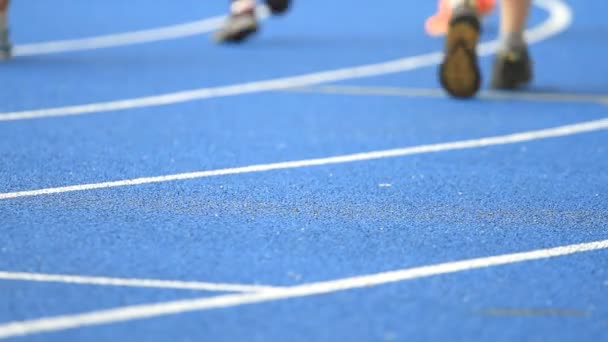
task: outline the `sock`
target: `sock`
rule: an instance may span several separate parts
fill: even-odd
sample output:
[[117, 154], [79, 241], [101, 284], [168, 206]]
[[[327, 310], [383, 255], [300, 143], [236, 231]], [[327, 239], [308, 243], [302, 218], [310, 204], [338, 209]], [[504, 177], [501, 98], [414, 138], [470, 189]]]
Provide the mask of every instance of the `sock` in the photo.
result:
[[476, 0], [450, 0], [450, 4], [452, 8], [453, 16], [468, 15], [478, 15], [477, 2]]
[[255, 10], [255, 1], [253, 0], [233, 0], [231, 6], [231, 12], [233, 15], [237, 15], [242, 14], [247, 12], [251, 12]]
[[523, 32], [512, 32], [508, 33], [501, 33], [500, 44], [500, 51], [507, 51], [520, 50], [525, 49], [527, 45], [525, 39]]
[[473, 9], [476, 7], [476, 1], [474, 0], [449, 0], [452, 9], [464, 8], [468, 8], [466, 7]]
[[6, 13], [0, 13], [0, 30], [4, 30], [7, 29], [8, 23], [8, 17]]

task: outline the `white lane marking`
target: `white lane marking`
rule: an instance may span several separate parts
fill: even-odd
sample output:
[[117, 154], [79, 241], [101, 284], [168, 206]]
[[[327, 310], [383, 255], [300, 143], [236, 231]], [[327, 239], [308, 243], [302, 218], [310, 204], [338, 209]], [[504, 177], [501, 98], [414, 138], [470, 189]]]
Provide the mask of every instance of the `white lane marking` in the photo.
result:
[[[442, 89], [436, 88], [410, 88], [398, 87], [366, 86], [332, 85], [322, 85], [287, 89], [288, 92], [319, 93], [353, 95], [386, 96], [421, 97], [445, 97], [445, 93]], [[491, 90], [480, 92], [476, 98], [491, 100], [517, 100], [530, 101], [553, 102], [574, 102], [595, 103], [608, 104], [608, 95], [594, 94], [561, 93], [557, 92], [553, 93], [545, 92], [524, 92], [500, 91]]]
[[117, 278], [90, 276], [72, 275], [19, 272], [10, 272], [0, 271], [0, 280], [59, 283], [70, 284], [105, 286], [128, 287], [151, 288], [176, 289], [185, 290], [207, 291], [220, 292], [256, 292], [269, 290], [274, 288], [269, 286], [233, 284], [186, 281], [148, 279]]
[[[158, 95], [121, 100], [33, 110], [0, 113], [0, 121], [8, 121], [55, 117], [82, 115], [95, 113], [173, 104], [197, 100], [220, 97], [231, 96], [314, 85], [324, 83], [396, 73], [434, 65], [441, 62], [443, 55], [440, 51], [381, 63], [314, 73], [298, 76], [279, 78], [271, 80], [252, 82], [234, 85], [196, 89]], [[535, 4], [549, 12], [549, 18], [538, 26], [526, 32], [530, 44], [547, 39], [565, 30], [571, 24], [572, 16], [570, 8], [560, 0], [536, 0]], [[488, 55], [494, 53], [498, 46], [497, 40], [480, 44], [479, 49], [480, 55]]]
[[[205, 19], [182, 24], [152, 29], [84, 38], [78, 39], [54, 41], [19, 45], [15, 46], [14, 51], [15, 56], [26, 56], [97, 49], [130, 45], [161, 41], [187, 37], [210, 32], [219, 28], [225, 20], [227, 16], [217, 16]], [[262, 20], [268, 16], [268, 9], [264, 6], [259, 6], [257, 10], [258, 15]]]
[[522, 132], [505, 135], [458, 141], [367, 152], [321, 158], [253, 165], [240, 167], [193, 172], [151, 177], [146, 177], [113, 181], [23, 191], [0, 193], [0, 200], [90, 190], [130, 186], [184, 180], [230, 175], [262, 172], [347, 163], [430, 153], [468, 149], [518, 143], [536, 140], [560, 137], [608, 129], [608, 118], [538, 130]]
[[80, 314], [59, 316], [19, 322], [12, 322], [0, 325], [0, 338], [5, 338], [78, 328], [88, 326], [107, 324], [205, 310], [234, 307], [250, 304], [327, 294], [342, 291], [374, 287], [380, 285], [479, 269], [559, 257], [581, 253], [608, 249], [608, 240], [598, 241], [537, 250], [457, 261], [352, 277], [329, 281], [325, 281], [275, 289], [263, 292], [225, 295], [212, 297], [152, 304], [129, 306]]

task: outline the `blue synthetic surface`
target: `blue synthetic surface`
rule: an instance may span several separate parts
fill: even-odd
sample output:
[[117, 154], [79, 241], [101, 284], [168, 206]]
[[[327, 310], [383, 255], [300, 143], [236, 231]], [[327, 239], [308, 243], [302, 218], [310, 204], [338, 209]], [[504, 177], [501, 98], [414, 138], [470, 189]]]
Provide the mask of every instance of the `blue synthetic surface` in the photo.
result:
[[[0, 271], [49, 273], [274, 285], [293, 285], [416, 266], [608, 239], [608, 131], [502, 146], [344, 164], [69, 193], [0, 201]], [[508, 100], [455, 101], [447, 98], [340, 95], [275, 91], [124, 111], [0, 123], [0, 193], [327, 156], [484, 137], [545, 128], [608, 117], [608, 106], [599, 104]], [[608, 251], [485, 269], [339, 293], [28, 336], [24, 340], [268, 341], [415, 340], [548, 340], [557, 341], [608, 340]], [[0, 112], [108, 101], [211, 86], [220, 86], [359, 65], [437, 51], [443, 42], [424, 36], [422, 20], [435, 9], [432, 1], [299, 1], [289, 16], [265, 23], [261, 35], [241, 46], [216, 47], [204, 36], [98, 50], [23, 57], [0, 66]], [[19, 43], [75, 38], [165, 26], [216, 15], [225, 10], [225, 3], [188, 0], [154, 3], [145, 0], [95, 2], [70, 0], [52, 1], [19, 0], [12, 5], [13, 40]], [[608, 92], [607, 3], [600, 1], [571, 1], [575, 21], [567, 31], [533, 47], [537, 76], [531, 92], [602, 94]], [[132, 305], [215, 295], [207, 292], [101, 287], [0, 280], [0, 323]], [[437, 88], [434, 66], [397, 74], [346, 81], [338, 84]], [[496, 18], [487, 21], [486, 39], [496, 34]], [[540, 23], [548, 14], [535, 8], [531, 23]], [[552, 314], [522, 314], [536, 308]], [[492, 58], [482, 58], [487, 72]], [[495, 314], [509, 309], [516, 314]]]

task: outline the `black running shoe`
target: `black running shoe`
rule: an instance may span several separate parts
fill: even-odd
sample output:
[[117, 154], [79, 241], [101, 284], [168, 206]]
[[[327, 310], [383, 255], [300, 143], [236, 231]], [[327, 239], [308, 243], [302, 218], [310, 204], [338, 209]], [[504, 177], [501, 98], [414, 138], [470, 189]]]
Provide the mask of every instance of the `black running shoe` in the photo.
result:
[[231, 15], [226, 22], [223, 27], [214, 34], [214, 38], [216, 42], [221, 43], [227, 42], [230, 43], [236, 43], [241, 42], [259, 30], [254, 8], [253, 10]]
[[282, 14], [288, 10], [290, 4], [290, 0], [266, 0], [266, 3], [268, 7], [273, 15], [278, 15]]
[[12, 46], [9, 39], [9, 34], [8, 30], [0, 30], [0, 61], [10, 59], [12, 56]]
[[443, 62], [440, 67], [439, 72], [440, 81], [443, 88], [452, 96], [460, 98], [467, 98], [472, 97], [479, 91], [481, 83], [481, 76], [478, 64], [478, 58], [476, 50], [480, 34], [480, 21], [474, 10], [467, 9], [455, 14], [450, 21], [445, 46], [445, 53]]
[[515, 49], [498, 53], [494, 62], [493, 71], [493, 75], [491, 85], [493, 89], [509, 90], [513, 90], [525, 85], [531, 81], [533, 77], [532, 64], [529, 54], [526, 48], [516, 50]]

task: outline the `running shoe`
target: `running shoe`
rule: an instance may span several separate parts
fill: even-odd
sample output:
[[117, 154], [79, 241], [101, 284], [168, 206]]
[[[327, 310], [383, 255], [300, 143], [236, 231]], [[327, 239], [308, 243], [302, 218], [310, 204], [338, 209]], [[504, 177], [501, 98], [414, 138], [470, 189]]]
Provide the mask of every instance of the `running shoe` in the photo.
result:
[[290, 0], [266, 0], [266, 3], [268, 7], [273, 15], [278, 15], [282, 14], [286, 12], [290, 5]]
[[464, 8], [456, 11], [450, 22], [445, 44], [445, 50], [444, 59], [439, 69], [439, 76], [442, 87], [452, 96], [460, 98], [468, 98], [473, 96], [479, 91], [481, 83], [481, 76], [478, 63], [478, 58], [476, 50], [480, 34], [480, 21], [474, 9], [470, 8]]
[[255, 13], [255, 2], [247, 0], [240, 0], [238, 1], [234, 1], [232, 5], [231, 14], [225, 24], [214, 35], [215, 41], [219, 43], [228, 42], [236, 43], [241, 42], [253, 34], [258, 31], [258, 25]]
[[533, 77], [533, 64], [527, 49], [526, 47], [519, 49], [514, 49], [507, 51], [499, 52], [496, 57], [493, 68], [493, 75], [491, 85], [493, 89], [511, 90], [519, 88], [525, 85], [531, 81]]

